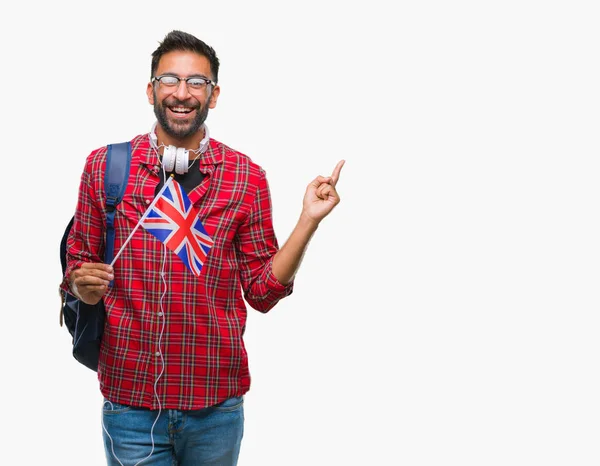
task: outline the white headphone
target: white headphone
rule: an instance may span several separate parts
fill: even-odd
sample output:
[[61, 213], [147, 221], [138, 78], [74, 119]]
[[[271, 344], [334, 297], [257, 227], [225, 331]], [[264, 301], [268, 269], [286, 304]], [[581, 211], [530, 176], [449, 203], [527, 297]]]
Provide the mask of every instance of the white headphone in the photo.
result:
[[[172, 145], [164, 146], [162, 158], [162, 162], [164, 169], [168, 172], [172, 172], [174, 167], [176, 174], [183, 174], [187, 173], [189, 168], [188, 164], [189, 160], [189, 150], [185, 148], [179, 148]], [[208, 128], [204, 123], [203, 127], [205, 132], [205, 136], [200, 142], [199, 149], [191, 152], [197, 153], [199, 155], [205, 152], [208, 147], [210, 138]], [[157, 138], [155, 130], [157, 123], [156, 121], [153, 125], [149, 134], [149, 138], [152, 146], [158, 151]]]

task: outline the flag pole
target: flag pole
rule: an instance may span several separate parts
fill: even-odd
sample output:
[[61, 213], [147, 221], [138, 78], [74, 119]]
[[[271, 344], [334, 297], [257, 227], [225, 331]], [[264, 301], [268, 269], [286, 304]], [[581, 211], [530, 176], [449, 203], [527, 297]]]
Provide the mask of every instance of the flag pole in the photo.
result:
[[175, 175], [171, 174], [167, 181], [148, 207], [126, 240], [123, 244], [118, 252], [115, 256], [109, 266], [113, 266], [121, 254], [126, 245], [127, 245], [137, 230], [140, 226], [142, 222], [147, 216], [150, 211], [154, 206], [164, 191], [170, 184], [174, 176]]

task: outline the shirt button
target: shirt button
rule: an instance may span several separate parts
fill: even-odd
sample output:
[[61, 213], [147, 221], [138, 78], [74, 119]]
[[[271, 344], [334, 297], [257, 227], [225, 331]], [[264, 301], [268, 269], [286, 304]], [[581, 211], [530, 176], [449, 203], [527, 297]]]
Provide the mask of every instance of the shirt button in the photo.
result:
[[163, 312], [158, 312], [157, 316], [158, 315], [160, 317], [164, 316], [163, 315]]
[[158, 351], [156, 351], [155, 354], [156, 357], [159, 357], [160, 356], [160, 352]]
[[147, 199], [145, 201], [146, 204], [150, 204], [151, 201]]

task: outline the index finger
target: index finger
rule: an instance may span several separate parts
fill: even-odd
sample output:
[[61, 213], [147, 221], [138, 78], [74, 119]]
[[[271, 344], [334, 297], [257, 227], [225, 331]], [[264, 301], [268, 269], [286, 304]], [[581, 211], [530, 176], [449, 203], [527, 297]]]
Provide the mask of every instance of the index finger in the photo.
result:
[[104, 271], [108, 273], [112, 273], [113, 269], [109, 264], [101, 263], [88, 262], [84, 262], [81, 266], [80, 268], [82, 269], [86, 269], [87, 271], [96, 270]]
[[331, 175], [333, 187], [337, 184], [341, 170], [345, 163], [345, 160], [341, 160], [336, 166], [333, 171], [332, 175]]

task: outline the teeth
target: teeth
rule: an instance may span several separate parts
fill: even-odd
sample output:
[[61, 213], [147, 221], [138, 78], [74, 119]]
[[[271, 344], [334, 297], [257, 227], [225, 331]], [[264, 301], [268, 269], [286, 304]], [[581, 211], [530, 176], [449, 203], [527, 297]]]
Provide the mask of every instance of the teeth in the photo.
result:
[[191, 109], [184, 107], [174, 107], [173, 106], [172, 111], [177, 112], [186, 112], [186, 113], [191, 111]]

